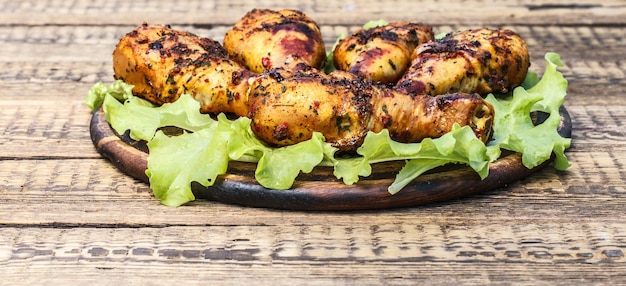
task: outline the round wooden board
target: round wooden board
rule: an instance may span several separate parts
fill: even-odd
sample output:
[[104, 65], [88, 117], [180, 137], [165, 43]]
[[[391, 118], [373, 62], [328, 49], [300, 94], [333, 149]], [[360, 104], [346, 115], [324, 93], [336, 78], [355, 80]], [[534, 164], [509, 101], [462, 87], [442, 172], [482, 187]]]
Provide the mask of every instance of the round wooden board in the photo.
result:
[[[520, 154], [510, 152], [490, 164], [488, 177], [483, 180], [470, 168], [465, 166], [445, 166], [431, 171], [418, 177], [397, 194], [391, 195], [386, 189], [392, 183], [398, 170], [402, 167], [403, 162], [387, 162], [373, 165], [373, 174], [353, 185], [346, 185], [334, 177], [330, 167], [318, 167], [308, 174], [301, 174], [290, 190], [275, 190], [266, 188], [258, 184], [254, 178], [255, 163], [231, 162], [227, 174], [220, 176], [212, 187], [205, 187], [197, 183], [192, 183], [192, 189], [196, 198], [255, 207], [298, 210], [358, 210], [392, 208], [422, 205], [460, 198], [497, 189], [526, 177], [548, 164], [550, 160], [535, 168], [529, 169], [523, 166]], [[120, 171], [149, 184], [146, 174], [148, 153], [144, 143], [134, 142], [113, 132], [102, 111], [97, 111], [93, 115], [90, 125], [91, 138], [99, 153], [110, 160]], [[561, 124], [558, 132], [564, 137], [571, 138], [571, 119], [566, 109], [561, 107]]]

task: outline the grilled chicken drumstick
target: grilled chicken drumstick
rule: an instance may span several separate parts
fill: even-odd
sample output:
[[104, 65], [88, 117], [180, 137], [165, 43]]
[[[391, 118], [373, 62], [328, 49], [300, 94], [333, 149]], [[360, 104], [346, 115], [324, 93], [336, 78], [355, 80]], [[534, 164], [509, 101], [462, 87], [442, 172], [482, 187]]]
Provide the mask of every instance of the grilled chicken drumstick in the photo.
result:
[[293, 69], [273, 68], [259, 74], [250, 71], [233, 60], [217, 42], [188, 33], [173, 30], [169, 27], [144, 25], [122, 37], [113, 54], [115, 77], [135, 86], [133, 93], [157, 104], [174, 101], [183, 93], [189, 93], [200, 102], [202, 112], [211, 113], [225, 112], [251, 117], [253, 131], [259, 138], [272, 145], [285, 146], [309, 139], [311, 132], [321, 132], [329, 143], [346, 152], [354, 151], [361, 143], [366, 132], [388, 129], [393, 138], [405, 142], [415, 142], [427, 137], [438, 137], [449, 131], [454, 123], [470, 126], [479, 138], [485, 141], [489, 139], [493, 114], [493, 108], [479, 96], [461, 93], [436, 96], [410, 94], [368, 81], [349, 73], [339, 71], [329, 76], [305, 63], [299, 63]]
[[350, 72], [367, 79], [384, 83], [396, 83], [402, 76], [410, 65], [413, 51], [417, 46], [433, 39], [432, 27], [421, 23], [409, 22], [397, 22], [382, 26], [358, 30], [350, 36], [344, 38], [339, 41], [333, 53], [333, 59], [336, 69]]
[[401, 142], [418, 142], [427, 137], [434, 138], [439, 137], [450, 131], [455, 122], [462, 126], [469, 125], [480, 139], [487, 141], [490, 137], [494, 112], [492, 106], [475, 94], [451, 94], [435, 96], [422, 95], [412, 96], [398, 92], [385, 86], [379, 85], [346, 72], [335, 72], [327, 75], [320, 71], [308, 68], [303, 68], [283, 77], [278, 72], [263, 74], [251, 83], [249, 97], [251, 125], [252, 130], [261, 140], [277, 146], [291, 145], [310, 138], [313, 132], [321, 132], [326, 140], [343, 152], [353, 152], [361, 145], [368, 131], [378, 132], [388, 128], [391, 138]]
[[324, 65], [326, 58], [325, 46], [318, 26], [313, 20], [301, 12], [293, 10], [283, 10], [253, 9], [241, 19], [224, 35], [224, 46], [233, 58], [250, 70], [259, 73], [272, 68], [284, 68], [288, 70], [292, 69], [300, 62], [316, 68], [320, 68]]
[[144, 24], [140, 27], [124, 36], [117, 45], [113, 53], [113, 59], [114, 77], [134, 86], [133, 93], [156, 104], [175, 102], [184, 93], [190, 94], [201, 103], [201, 113], [233, 113], [240, 116], [245, 116], [248, 111], [248, 105], [246, 97], [248, 85], [247, 79], [255, 74], [247, 70], [231, 59], [227, 53], [219, 43], [207, 38], [202, 38], [190, 33], [174, 30], [166, 26]]
[[477, 93], [484, 95], [493, 92], [505, 93], [522, 83], [526, 75], [530, 64], [528, 51], [525, 41], [513, 31], [507, 30], [475, 29], [446, 34], [444, 38], [424, 44], [414, 50], [413, 61], [409, 69], [396, 85], [398, 89], [411, 94], [427, 94], [432, 95], [456, 92]]

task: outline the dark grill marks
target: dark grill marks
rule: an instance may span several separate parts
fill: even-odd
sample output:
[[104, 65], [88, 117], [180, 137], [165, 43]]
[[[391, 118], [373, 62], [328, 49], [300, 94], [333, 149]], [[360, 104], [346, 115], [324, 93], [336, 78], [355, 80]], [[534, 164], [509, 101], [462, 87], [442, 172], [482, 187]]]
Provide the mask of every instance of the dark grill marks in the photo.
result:
[[363, 46], [374, 39], [380, 39], [391, 43], [395, 43], [398, 41], [402, 41], [411, 46], [416, 46], [421, 44], [421, 40], [418, 31], [422, 33], [432, 35], [432, 27], [423, 23], [415, 22], [398, 22], [383, 26], [359, 30], [352, 35], [357, 38], [357, 43]]
[[[442, 110], [446, 109], [450, 106], [456, 101], [462, 98], [459, 93], [453, 93], [443, 96], [437, 97], [437, 107]], [[472, 97], [474, 96], [473, 94]]]
[[[377, 99], [393, 96], [397, 90], [423, 90], [431, 83], [409, 82], [392, 92], [393, 85], [384, 86], [358, 77], [337, 77], [321, 74], [318, 70], [308, 67], [299, 67], [293, 70], [269, 69], [261, 77], [272, 78], [271, 82], [281, 84], [270, 93], [262, 91], [267, 87], [255, 85], [256, 90], [250, 96], [256, 98], [255, 104], [251, 104], [246, 111], [253, 118], [257, 110], [263, 108], [274, 100], [282, 97], [289, 92], [299, 92], [298, 86], [307, 81], [321, 82], [329, 88], [322, 91], [330, 97], [312, 101], [305, 108], [311, 109], [302, 121], [294, 121], [283, 116], [278, 118], [274, 124], [252, 125], [257, 129], [267, 126], [266, 133], [275, 140], [287, 142], [303, 134], [296, 134], [305, 120], [315, 120], [320, 117], [317, 113], [318, 108], [328, 114], [325, 100], [345, 97], [341, 103], [333, 106], [333, 122], [327, 125], [335, 127], [338, 133], [344, 133], [338, 137], [345, 142], [339, 144], [353, 144], [343, 148], [357, 148], [356, 144], [361, 140], [360, 133], [366, 134], [371, 119], [377, 119], [385, 128], [394, 126], [398, 109], [393, 104], [401, 101], [389, 101], [387, 106], [376, 105], [377, 110], [373, 111]], [[170, 55], [175, 65], [171, 71], [173, 75], [189, 71], [198, 72], [192, 68], [211, 65], [219, 69], [229, 58], [225, 50], [216, 41], [172, 33], [163, 33], [159, 38], [146, 44], [153, 50]], [[307, 25], [294, 23], [286, 18], [275, 25], [267, 25], [275, 34], [284, 31], [304, 30], [305, 35], [313, 30]], [[238, 85], [257, 75], [245, 69], [227, 74], [229, 83]], [[452, 46], [435, 47], [434, 49], [450, 50], [456, 53], [462, 53], [480, 46], [482, 42], [473, 39], [455, 50]], [[436, 109], [447, 109], [458, 101], [458, 96], [441, 97], [433, 102]], [[244, 93], [239, 94], [236, 90], [225, 89], [228, 104], [244, 97]], [[392, 31], [383, 31], [378, 34], [381, 39], [393, 40], [398, 38], [398, 34]], [[412, 133], [403, 134], [403, 130], [397, 129], [395, 137], [402, 138], [410, 138]], [[182, 91], [186, 86], [169, 86], [166, 92], [175, 93], [179, 87]], [[480, 60], [486, 62], [493, 56], [489, 53], [480, 54]], [[417, 32], [413, 31], [408, 36], [413, 39], [417, 38]], [[379, 49], [371, 52], [374, 56], [383, 51]], [[174, 77], [167, 79], [168, 84], [173, 84]], [[288, 108], [287, 114], [298, 112]], [[448, 44], [459, 41], [450, 38]], [[418, 93], [407, 93], [416, 98]], [[181, 80], [191, 80], [190, 76]], [[180, 40], [187, 44], [174, 42]], [[350, 139], [354, 143], [347, 143]], [[268, 83], [267, 89], [271, 90]]]
[[[449, 33], [440, 39], [420, 46], [417, 51], [417, 56], [408, 71], [408, 75], [400, 80], [398, 87], [405, 90], [430, 94], [429, 88], [436, 93], [445, 93], [458, 91], [475, 92], [485, 95], [490, 92], [505, 93], [510, 91], [513, 86], [519, 85], [525, 76], [529, 64], [526, 45], [520, 37], [512, 31], [507, 30], [475, 29]], [[429, 73], [427, 67], [436, 67], [438, 61], [446, 61], [449, 70], [458, 76], [458, 81], [453, 82], [439, 81], [444, 84], [428, 81]], [[411, 81], [422, 81], [423, 85], [410, 83]], [[419, 89], [423, 86], [425, 87], [425, 91]]]
[[355, 34], [358, 40], [359, 44], [363, 45], [376, 38], [379, 38], [386, 41], [395, 42], [398, 38], [398, 34], [392, 31], [373, 28], [374, 29], [361, 30]]
[[299, 38], [291, 37], [286, 38], [281, 41], [281, 47], [285, 54], [292, 54], [294, 55], [311, 54], [315, 53], [313, 49], [317, 33], [313, 30], [305, 23], [293, 21], [285, 17], [282, 22], [274, 24], [270, 28], [273, 34], [277, 34], [282, 31], [298, 32], [304, 35], [305, 40]]
[[403, 81], [399, 82], [395, 89], [399, 92], [413, 96], [423, 94], [426, 92], [426, 85], [424, 82], [416, 80], [405, 80], [407, 81]]
[[355, 63], [348, 71], [349, 72], [357, 75], [364, 76], [361, 72], [360, 72], [362, 68], [372, 65], [372, 63], [379, 59], [381, 56], [388, 52], [389, 51], [378, 48], [375, 48], [373, 49], [367, 50], [360, 54], [362, 58], [362, 60]]
[[286, 139], [288, 137], [289, 133], [289, 126], [287, 122], [284, 122], [280, 124], [274, 129], [273, 136], [277, 141], [281, 141]]
[[277, 69], [273, 69], [268, 72], [268, 74], [269, 76], [274, 79], [278, 82], [282, 82], [284, 79], [284, 78]]
[[154, 49], [159, 50], [163, 48], [163, 46], [161, 42], [160, 41], [157, 41], [153, 42], [148, 45], [149, 49]]

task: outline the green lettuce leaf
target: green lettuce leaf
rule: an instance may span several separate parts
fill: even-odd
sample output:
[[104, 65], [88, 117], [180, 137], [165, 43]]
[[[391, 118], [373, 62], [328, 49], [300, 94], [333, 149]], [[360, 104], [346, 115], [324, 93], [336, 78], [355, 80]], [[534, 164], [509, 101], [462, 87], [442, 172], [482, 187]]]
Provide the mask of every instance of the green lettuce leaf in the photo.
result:
[[113, 97], [119, 101], [123, 101], [131, 97], [132, 97], [132, 90], [133, 86], [126, 84], [122, 81], [114, 81], [113, 83], [106, 85], [101, 82], [96, 83], [95, 85], [90, 88], [84, 102], [93, 112], [100, 108], [104, 101], [106, 97]]
[[191, 189], [191, 182], [197, 182], [207, 187], [214, 183], [218, 175], [224, 174], [227, 170], [229, 159], [227, 150], [223, 148], [214, 148], [214, 146], [222, 146], [226, 145], [229, 137], [228, 130], [219, 130], [215, 124], [210, 127], [193, 133], [185, 133], [179, 136], [168, 136], [159, 130], [148, 144], [149, 149], [148, 166], [146, 173], [150, 181], [150, 185], [156, 198], [160, 199], [161, 203], [170, 206], [178, 206], [195, 199]]
[[301, 173], [309, 173], [324, 160], [325, 157], [332, 157], [336, 149], [324, 141], [324, 137], [319, 133], [314, 133], [311, 139], [300, 143], [279, 148], [268, 147], [254, 135], [250, 129], [250, 120], [246, 118], [234, 121], [231, 125], [232, 135], [227, 147], [231, 160], [238, 160], [245, 156], [256, 158], [257, 162], [257, 166], [255, 172], [255, 178], [259, 184], [267, 188], [276, 189], [287, 189], [291, 187], [297, 176]]
[[106, 119], [117, 133], [122, 134], [128, 129], [130, 132], [130, 137], [135, 140], [150, 140], [154, 135], [156, 131], [160, 126], [160, 119], [159, 110], [144, 100], [136, 97], [132, 97], [125, 100], [125, 102], [121, 102], [117, 99], [113, 97], [106, 97], [103, 103], [103, 109], [106, 115]]
[[255, 174], [255, 178], [259, 183], [265, 187], [275, 189], [289, 189], [300, 172], [304, 173], [308, 173], [312, 171], [314, 167], [320, 164], [324, 158], [324, 137], [319, 133], [314, 133], [311, 140], [304, 141], [297, 144], [280, 148], [273, 148], [263, 149], [262, 155], [259, 160]]
[[213, 119], [206, 115], [199, 113], [200, 104], [188, 94], [183, 94], [180, 99], [174, 102], [156, 106], [146, 100], [133, 96], [132, 91], [132, 85], [126, 84], [118, 79], [109, 85], [98, 83], [89, 91], [85, 104], [93, 110], [102, 107], [108, 121], [114, 130], [120, 134], [129, 131], [131, 139], [150, 141], [159, 128], [167, 126], [177, 127], [190, 131], [199, 131], [217, 123]]
[[[200, 104], [187, 94], [173, 103], [156, 106], [131, 94], [132, 86], [116, 81], [108, 85], [98, 83], [92, 87], [84, 103], [93, 110], [102, 107], [111, 126], [120, 134], [128, 131], [133, 139], [147, 141], [149, 149], [148, 167], [147, 173], [153, 193], [164, 205], [179, 206], [195, 199], [191, 190], [191, 182], [197, 182], [205, 186], [213, 185], [220, 174], [226, 173], [230, 160], [257, 162], [255, 177], [260, 184], [268, 188], [287, 189], [291, 187], [298, 174], [309, 172], [317, 165], [329, 165], [334, 167], [334, 175], [346, 184], [356, 184], [361, 177], [370, 176], [374, 163], [399, 160], [407, 162], [389, 188], [389, 193], [396, 193], [418, 176], [434, 168], [448, 164], [464, 164], [474, 169], [481, 178], [488, 176], [488, 164], [497, 159], [502, 149], [521, 153], [525, 167], [531, 168], [544, 162], [554, 155], [556, 168], [562, 170], [570, 165], [564, 153], [570, 145], [571, 139], [561, 137], [557, 131], [560, 121], [559, 109], [563, 103], [568, 83], [557, 69], [562, 64], [557, 53], [547, 53], [545, 57], [547, 62], [546, 70], [541, 78], [530, 72], [523, 85], [515, 89], [509, 97], [505, 98], [489, 95], [486, 100], [495, 106], [496, 114], [494, 125], [494, 139], [486, 145], [477, 139], [469, 127], [455, 126], [451, 132], [437, 139], [426, 139], [419, 143], [404, 144], [392, 141], [386, 129], [379, 133], [369, 133], [354, 157], [335, 157], [336, 149], [326, 142], [321, 134], [315, 133], [312, 139], [295, 145], [278, 148], [269, 147], [255, 137], [250, 128], [250, 119], [243, 117], [232, 121], [222, 114], [218, 115], [217, 120], [198, 112]], [[529, 114], [534, 111], [544, 112], [550, 115], [542, 124], [534, 125]], [[166, 135], [158, 129], [167, 126], [175, 126], [187, 131], [177, 136]]]
[[444, 38], [448, 33], [449, 32], [441, 32], [443, 33], [439, 33], [435, 35], [434, 34], [434, 39], [436, 40], [440, 40]]
[[[563, 103], [566, 95], [567, 81], [557, 69], [562, 63], [558, 54], [554, 53], [547, 53], [545, 57], [547, 64], [543, 77], [527, 90], [522, 87], [515, 88], [512, 97], [508, 100], [498, 100], [494, 95], [490, 95], [485, 99], [494, 106], [495, 111], [494, 140], [489, 144], [491, 149], [504, 149], [522, 153], [523, 164], [528, 168], [533, 168], [546, 161], [554, 154], [555, 158], [555, 168], [563, 170], [571, 166], [563, 152], [570, 147], [571, 139], [561, 137], [557, 132], [561, 119], [559, 110]], [[536, 126], [533, 123], [530, 115], [532, 111], [541, 111], [550, 115], [543, 123]]]
[[486, 147], [483, 142], [476, 138], [471, 128], [455, 125], [451, 131], [443, 136], [435, 139], [427, 138], [418, 143], [399, 143], [391, 139], [387, 129], [377, 133], [369, 133], [361, 147], [356, 151], [361, 157], [338, 162], [335, 169], [335, 177], [344, 178], [344, 184], [351, 184], [357, 182], [359, 176], [367, 176], [371, 174], [371, 164], [378, 162], [401, 160], [408, 160], [406, 164], [398, 174], [393, 184], [389, 186], [388, 191], [392, 194], [396, 193], [417, 177], [427, 171], [437, 167], [452, 163], [468, 165], [476, 171], [482, 179], [488, 175], [488, 164], [490, 160], [486, 152]]
[[336, 47], [341, 40], [341, 39], [345, 38], [345, 34], [341, 33], [336, 40], [331, 50], [326, 53], [326, 61], [324, 67], [324, 73], [328, 74], [336, 70], [336, 68], [334, 65], [334, 51]]
[[383, 26], [388, 25], [388, 22], [386, 20], [380, 19], [378, 20], [371, 20], [364, 24], [362, 28], [366, 30], [369, 29]]

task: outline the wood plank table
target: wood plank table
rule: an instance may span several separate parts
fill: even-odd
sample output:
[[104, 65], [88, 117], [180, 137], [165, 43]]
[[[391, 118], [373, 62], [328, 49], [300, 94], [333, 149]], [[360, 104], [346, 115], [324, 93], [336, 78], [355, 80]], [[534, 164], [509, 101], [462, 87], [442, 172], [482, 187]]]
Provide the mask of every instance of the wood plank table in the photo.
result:
[[[542, 0], [396, 1], [373, 3], [366, 1], [210, 1], [28, 1], [0, 0], [0, 285], [119, 285], [225, 284], [248, 285], [326, 285], [477, 284], [519, 285], [626, 284], [626, 134], [626, 3], [622, 0], [596, 1], [546, 1]], [[573, 119], [573, 144], [566, 154], [573, 165], [564, 172], [548, 167], [527, 178], [497, 190], [457, 200], [423, 206], [386, 210], [339, 212], [308, 212], [253, 208], [201, 200], [176, 208], [160, 205], [147, 185], [126, 175], [97, 153], [90, 139], [88, 127], [92, 112], [82, 104], [88, 89], [98, 81], [112, 82], [111, 52], [120, 37], [143, 22], [165, 24], [220, 40], [231, 25], [252, 8], [289, 8], [302, 10], [318, 22], [329, 49], [339, 33], [349, 33], [369, 20], [415, 20], [432, 24], [436, 32], [487, 26], [512, 28], [528, 41], [534, 71], [543, 72], [543, 55], [549, 51], [559, 52], [565, 65], [560, 69], [570, 83], [565, 104]]]

